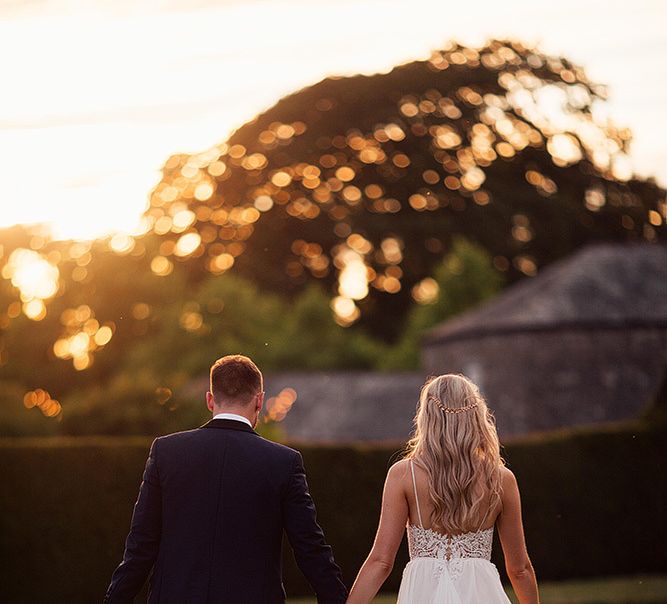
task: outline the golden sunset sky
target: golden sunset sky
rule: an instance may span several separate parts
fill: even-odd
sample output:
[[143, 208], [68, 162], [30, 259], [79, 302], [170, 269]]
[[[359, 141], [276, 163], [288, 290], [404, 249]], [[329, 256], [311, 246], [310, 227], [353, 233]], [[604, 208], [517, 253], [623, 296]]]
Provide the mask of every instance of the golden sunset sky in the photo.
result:
[[488, 37], [512, 37], [538, 46], [542, 52], [563, 55], [585, 68], [591, 80], [608, 85], [610, 99], [597, 114], [634, 131], [631, 158], [636, 174], [653, 177], [667, 187], [667, 77], [667, 3], [662, 0], [609, 1], [535, 0], [457, 2], [442, 0], [233, 1], [17, 0], [0, 2], [0, 54], [2, 65], [0, 104], [0, 227], [18, 223], [50, 223], [57, 237], [88, 238], [134, 229], [164, 161], [172, 154], [200, 152], [222, 141], [236, 128], [273, 104], [282, 96], [331, 75], [384, 72], [401, 63], [424, 58], [449, 39], [480, 46]]

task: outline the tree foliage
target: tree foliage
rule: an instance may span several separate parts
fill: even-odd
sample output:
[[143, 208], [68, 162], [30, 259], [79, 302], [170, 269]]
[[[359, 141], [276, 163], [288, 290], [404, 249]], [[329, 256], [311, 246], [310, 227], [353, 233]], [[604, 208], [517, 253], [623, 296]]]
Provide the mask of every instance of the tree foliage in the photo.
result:
[[461, 238], [455, 238], [451, 251], [435, 269], [431, 285], [436, 293], [431, 301], [426, 303], [413, 305], [409, 312], [405, 328], [398, 342], [387, 350], [378, 364], [380, 368], [387, 370], [414, 368], [419, 367], [420, 343], [421, 337], [431, 328], [440, 323], [491, 298], [501, 290], [503, 283], [503, 278], [493, 266], [490, 257], [484, 249]]
[[[238, 272], [274, 290], [296, 291], [312, 279], [323, 279], [333, 296], [351, 249], [368, 267], [369, 294], [359, 301], [362, 321], [375, 333], [395, 338], [412, 302], [410, 293], [451, 248], [453, 236], [462, 235], [486, 249], [510, 283], [594, 240], [653, 240], [664, 237], [665, 192], [652, 181], [635, 178], [626, 168], [631, 132], [595, 118], [595, 108], [606, 99], [606, 88], [589, 81], [583, 69], [565, 58], [549, 56], [516, 42], [493, 40], [478, 49], [451, 43], [428, 60], [407, 63], [386, 74], [328, 79], [285, 98], [233, 134], [227, 142], [200, 154], [172, 156], [164, 167], [162, 180], [152, 193], [147, 220], [172, 243], [160, 248], [167, 255], [193, 233], [201, 237], [192, 254], [194, 262], [215, 273], [233, 264]], [[545, 102], [560, 108], [548, 113]]]

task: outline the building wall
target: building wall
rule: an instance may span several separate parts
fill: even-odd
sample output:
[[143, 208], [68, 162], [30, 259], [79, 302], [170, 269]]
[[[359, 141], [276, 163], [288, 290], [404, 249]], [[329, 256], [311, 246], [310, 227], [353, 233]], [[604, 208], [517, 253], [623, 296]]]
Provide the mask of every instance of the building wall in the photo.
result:
[[293, 391], [294, 403], [280, 425], [290, 439], [313, 442], [352, 442], [361, 441], [406, 440], [410, 435], [418, 397], [426, 376], [423, 372], [405, 372], [385, 373], [362, 371], [341, 371], [337, 372], [290, 372], [265, 375], [266, 407], [272, 406], [272, 399], [287, 389]]
[[425, 371], [432, 373], [462, 372], [478, 383], [496, 417], [499, 434], [503, 436], [523, 434], [533, 431], [637, 417], [660, 384], [667, 366], [667, 328], [647, 328], [626, 329], [553, 330], [492, 335], [434, 343], [424, 347], [422, 352]]

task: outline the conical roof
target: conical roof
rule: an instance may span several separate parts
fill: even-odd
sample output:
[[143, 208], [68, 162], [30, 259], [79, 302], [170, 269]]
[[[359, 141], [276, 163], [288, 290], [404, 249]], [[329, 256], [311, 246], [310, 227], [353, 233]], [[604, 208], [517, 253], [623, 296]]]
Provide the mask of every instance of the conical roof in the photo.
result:
[[506, 290], [495, 298], [436, 327], [425, 335], [424, 345], [428, 346], [444, 340], [466, 338], [505, 332], [540, 330], [579, 326], [583, 328], [604, 327], [624, 327], [659, 324], [667, 326], [667, 245], [642, 243], [638, 244], [593, 244], [544, 268], [534, 278], [527, 278]]

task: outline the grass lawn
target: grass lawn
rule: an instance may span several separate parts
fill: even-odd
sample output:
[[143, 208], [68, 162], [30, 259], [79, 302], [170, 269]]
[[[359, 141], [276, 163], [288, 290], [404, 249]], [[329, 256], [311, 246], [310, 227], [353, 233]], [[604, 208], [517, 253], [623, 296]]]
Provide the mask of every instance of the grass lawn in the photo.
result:
[[[662, 576], [639, 576], [633, 577], [551, 583], [544, 583], [540, 585], [541, 604], [641, 604], [645, 603], [660, 604], [667, 604], [667, 575]], [[374, 599], [374, 604], [396, 604], [396, 595], [385, 595]], [[288, 604], [316, 604], [314, 599], [289, 599]], [[518, 601], [509, 589], [508, 594], [514, 603]]]

